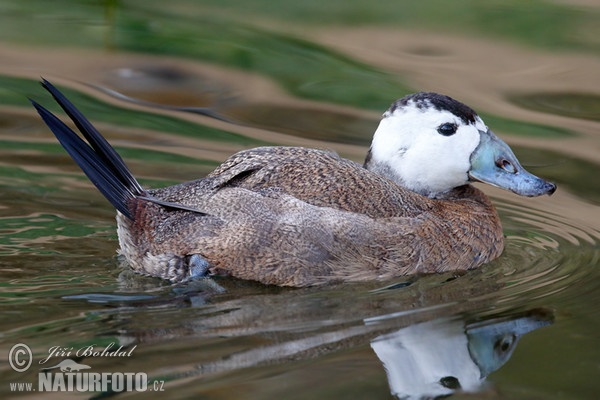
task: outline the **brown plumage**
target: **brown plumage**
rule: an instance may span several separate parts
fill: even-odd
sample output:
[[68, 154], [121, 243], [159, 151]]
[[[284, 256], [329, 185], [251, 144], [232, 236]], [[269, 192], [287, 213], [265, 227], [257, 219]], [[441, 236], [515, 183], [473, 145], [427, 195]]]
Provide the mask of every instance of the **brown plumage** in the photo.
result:
[[[379, 161], [375, 139], [368, 158], [367, 169], [332, 152], [294, 147], [263, 147], [240, 152], [232, 156], [205, 178], [161, 189], [143, 190], [108, 144], [56, 88], [44, 81], [45, 86], [74, 120], [94, 150], [39, 104], [34, 105], [65, 147], [92, 180], [119, 211], [117, 217], [120, 252], [136, 272], [178, 281], [205, 273], [224, 274], [270, 284], [299, 287], [341, 281], [359, 281], [422, 273], [430, 273], [474, 268], [499, 256], [503, 248], [503, 235], [499, 218], [489, 199], [479, 190], [468, 184], [467, 170], [462, 184], [449, 186], [447, 190], [421, 194], [400, 185], [411, 179], [371, 172], [396, 169]], [[537, 195], [554, 191], [554, 185], [546, 184], [525, 195]], [[394, 104], [389, 114], [414, 103], [406, 98]], [[473, 125], [476, 116], [466, 118], [461, 107], [458, 117], [467, 125]], [[426, 103], [416, 103], [419, 110], [438, 103], [426, 97]]]

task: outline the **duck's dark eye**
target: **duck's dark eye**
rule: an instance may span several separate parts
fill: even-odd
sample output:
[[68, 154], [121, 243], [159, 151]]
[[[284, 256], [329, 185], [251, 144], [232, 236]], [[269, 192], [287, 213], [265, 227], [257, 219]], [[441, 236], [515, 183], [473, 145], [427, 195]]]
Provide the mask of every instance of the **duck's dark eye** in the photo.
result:
[[453, 376], [448, 376], [446, 377], [442, 377], [439, 382], [444, 387], [455, 390], [461, 389], [460, 381], [455, 377]]
[[456, 133], [457, 127], [457, 125], [453, 123], [444, 123], [437, 128], [438, 133], [439, 133], [444, 136], [450, 136]]
[[494, 352], [497, 354], [503, 354], [510, 350], [515, 342], [517, 338], [514, 334], [507, 334], [498, 339], [494, 344]]

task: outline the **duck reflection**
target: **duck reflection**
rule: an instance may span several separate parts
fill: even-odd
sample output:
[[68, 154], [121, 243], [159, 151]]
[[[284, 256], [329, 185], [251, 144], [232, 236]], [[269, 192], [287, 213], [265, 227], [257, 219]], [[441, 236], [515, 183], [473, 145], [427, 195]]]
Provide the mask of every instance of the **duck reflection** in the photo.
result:
[[511, 356], [521, 336], [534, 330], [552, 324], [553, 316], [548, 310], [536, 309], [527, 312], [470, 323], [455, 319], [439, 319], [416, 324], [377, 337], [371, 342], [371, 346], [384, 366], [392, 394], [400, 399], [416, 399], [433, 398], [450, 395], [458, 390], [469, 392], [478, 391], [487, 376], [505, 364]]
[[[360, 292], [369, 294], [358, 297], [356, 287], [334, 287], [327, 290], [290, 290], [274, 287], [259, 291], [246, 281], [222, 281], [233, 285], [225, 289], [209, 279], [178, 287], [168, 287], [171, 296], [158, 295], [150, 299], [131, 293], [113, 298], [95, 294], [69, 296], [69, 299], [105, 303], [108, 307], [103, 314], [113, 326], [118, 326], [118, 345], [148, 348], [148, 358], [153, 353], [161, 355], [160, 370], [148, 371], [151, 376], [156, 374], [174, 385], [196, 377], [203, 392], [209, 383], [226, 387], [257, 368], [273, 367], [280, 373], [297, 369], [290, 361], [328, 358], [330, 361], [353, 354], [361, 365], [373, 365], [385, 372], [391, 393], [398, 399], [428, 399], [450, 395], [456, 392], [480, 392], [487, 376], [507, 362], [521, 336], [553, 322], [553, 314], [545, 309], [537, 308], [522, 312], [509, 311], [492, 313], [497, 304], [492, 296], [481, 295], [492, 291], [493, 281], [488, 279], [480, 282], [472, 273], [469, 278], [452, 280], [442, 285], [434, 285], [423, 280], [369, 291], [370, 287], [360, 286]], [[306, 371], [307, 375], [289, 382], [290, 388], [297, 384], [299, 391], [307, 378], [318, 380], [316, 371]], [[365, 371], [353, 366], [343, 379], [363, 376]], [[144, 310], [165, 309], [160, 318], [148, 319]], [[113, 368], [109, 360], [95, 360], [98, 367]], [[189, 307], [190, 313], [167, 312]], [[149, 291], [135, 285], [138, 292], [147, 296]], [[165, 348], [169, 349], [169, 359], [161, 358]], [[339, 371], [331, 370], [331, 377], [339, 376]], [[142, 311], [143, 318], [136, 316], [135, 309]], [[186, 342], [180, 348], [173, 343]]]

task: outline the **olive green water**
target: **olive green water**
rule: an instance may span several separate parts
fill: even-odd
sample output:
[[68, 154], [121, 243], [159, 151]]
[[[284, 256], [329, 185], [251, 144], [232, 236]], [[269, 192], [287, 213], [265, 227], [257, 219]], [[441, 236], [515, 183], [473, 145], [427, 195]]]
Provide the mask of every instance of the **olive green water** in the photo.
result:
[[[149, 393], [39, 392], [39, 371], [68, 358], [91, 368], [81, 372], [144, 373], [149, 377], [148, 389], [168, 398], [251, 399], [346, 399], [429, 398], [453, 393], [454, 398], [553, 399], [595, 399], [600, 388], [600, 93], [600, 7], [594, 2], [363, 1], [301, 2], [233, 1], [6, 1], [0, 7], [0, 397], [43, 397], [143, 396]], [[177, 285], [132, 274], [118, 263], [114, 211], [60, 147], [29, 104], [28, 96], [59, 112], [38, 84], [40, 75], [56, 83], [115, 146], [144, 186], [159, 187], [203, 176], [234, 151], [265, 144], [298, 145], [331, 149], [360, 162], [381, 114], [393, 100], [413, 91], [430, 90], [448, 94], [474, 107], [494, 131], [508, 142], [527, 169], [558, 184], [558, 192], [551, 197], [528, 199], [485, 186], [501, 214], [507, 241], [503, 257], [463, 276], [444, 275], [298, 290], [283, 289], [223, 278]], [[32, 351], [32, 365], [25, 372], [14, 371], [28, 358], [14, 347], [25, 343]], [[32, 383], [31, 392], [15, 383]], [[123, 345], [121, 353], [106, 355]]]

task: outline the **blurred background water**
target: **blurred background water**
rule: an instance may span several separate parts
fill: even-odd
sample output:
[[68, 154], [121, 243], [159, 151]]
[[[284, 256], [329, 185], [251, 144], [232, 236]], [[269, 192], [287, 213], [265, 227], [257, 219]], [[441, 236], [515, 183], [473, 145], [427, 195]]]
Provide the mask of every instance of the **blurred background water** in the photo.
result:
[[[455, 398], [568, 399], [596, 398], [600, 387], [600, 179], [600, 5], [594, 1], [365, 1], [245, 1], [5, 0], [0, 5], [0, 389], [3, 398], [42, 394], [12, 392], [10, 382], [37, 382], [40, 361], [52, 346], [106, 348], [112, 343], [134, 350], [129, 358], [87, 357], [75, 359], [98, 372], [143, 372], [165, 382], [163, 396], [219, 399], [324, 398], [428, 398], [454, 393]], [[263, 144], [294, 145], [332, 149], [360, 163], [381, 115], [393, 100], [415, 91], [434, 91], [451, 95], [476, 109], [490, 127], [510, 144], [527, 169], [560, 185], [551, 198], [524, 199], [486, 186], [501, 215], [508, 243], [502, 258], [462, 276], [442, 275], [367, 284], [291, 290], [226, 279], [177, 285], [132, 274], [114, 257], [117, 246], [114, 212], [57, 143], [27, 101], [28, 96], [59, 112], [38, 84], [41, 75], [59, 86], [115, 146], [145, 186], [159, 187], [203, 176], [233, 152]], [[31, 346], [35, 366], [19, 374], [8, 363], [9, 350], [18, 342]], [[72, 393], [72, 397], [90, 397], [91, 393]]]

